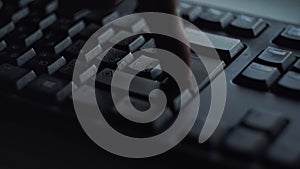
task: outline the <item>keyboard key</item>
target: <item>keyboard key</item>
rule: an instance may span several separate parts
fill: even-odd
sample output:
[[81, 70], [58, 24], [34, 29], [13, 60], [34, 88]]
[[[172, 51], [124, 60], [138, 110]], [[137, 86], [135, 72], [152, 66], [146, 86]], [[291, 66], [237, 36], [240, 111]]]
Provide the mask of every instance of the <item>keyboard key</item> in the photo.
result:
[[115, 11], [109, 14], [103, 18], [102, 19], [102, 25], [105, 25], [121, 17], [120, 16], [120, 15], [118, 11]]
[[[11, 32], [15, 29], [15, 24], [12, 22], [8, 22], [6, 23], [2, 21], [0, 21], [0, 39], [1, 39], [6, 35]], [[3, 23], [5, 24], [2, 24]]]
[[226, 63], [230, 63], [233, 59], [236, 56], [243, 50], [244, 46], [241, 42], [240, 40], [232, 38], [225, 37], [208, 33], [205, 34], [212, 44], [208, 44], [203, 37], [202, 33], [198, 31], [191, 29], [187, 28], [186, 30], [187, 36], [192, 46], [201, 50], [198, 50], [204, 53], [200, 53], [205, 56], [210, 56], [212, 51], [216, 49], [219, 54], [221, 59], [225, 61]]
[[96, 66], [94, 65], [92, 65], [92, 66], [88, 68], [79, 75], [79, 77], [80, 83], [84, 83], [93, 77], [97, 74], [97, 70], [98, 70]]
[[202, 8], [200, 6], [196, 6], [194, 7], [191, 6], [187, 7], [182, 7], [180, 11], [181, 16], [185, 19], [189, 20], [191, 22], [195, 22], [198, 17], [202, 12]]
[[20, 21], [22, 19], [26, 17], [29, 13], [29, 8], [27, 7], [22, 9], [21, 9], [15, 13], [13, 14], [11, 18], [14, 23], [16, 23]]
[[103, 52], [103, 50], [102, 48], [99, 44], [94, 47], [91, 47], [91, 49], [84, 49], [88, 51], [82, 51], [82, 52], [84, 56], [85, 62], [87, 62], [87, 63], [92, 61], [93, 60]]
[[22, 7], [24, 7], [28, 5], [34, 1], [35, 0], [20, 0], [19, 2], [19, 6]]
[[235, 80], [235, 82], [243, 86], [244, 86], [257, 89], [260, 90], [268, 90], [273, 84], [280, 76], [280, 73], [277, 68], [263, 65], [257, 63], [253, 63], [247, 67]]
[[120, 72], [118, 73], [122, 74], [122, 79], [120, 79], [119, 83], [117, 83], [111, 84], [113, 73], [114, 75], [114, 70], [112, 70], [107, 68], [98, 73], [96, 77], [96, 82], [98, 85], [98, 87], [110, 87], [108, 86], [114, 87], [123, 91], [127, 91], [127, 90], [123, 84], [123, 83], [128, 81], [132, 78], [134, 78], [131, 83], [130, 89], [129, 89], [132, 94], [138, 97], [145, 98], [143, 99], [148, 99], [150, 92], [155, 89], [159, 89], [160, 85], [160, 83], [159, 82], [140, 77], [129, 74], [128, 73]]
[[298, 49], [300, 49], [300, 27], [296, 27], [291, 25], [284, 29], [284, 31], [273, 41], [277, 44], [291, 48]]
[[244, 15], [239, 15], [235, 20], [231, 22], [228, 28], [228, 31], [233, 34], [240, 35], [238, 36], [253, 37], [257, 37], [267, 26], [266, 22], [263, 20], [259, 18], [252, 17]]
[[21, 66], [25, 64], [26, 63], [35, 56], [36, 56], [36, 53], [34, 49], [32, 48], [20, 56], [15, 60], [15, 62], [17, 66]]
[[232, 14], [231, 13], [218, 10], [209, 8], [209, 9], [204, 10], [204, 12], [203, 13], [199, 15], [197, 22], [196, 20], [197, 26], [203, 27], [207, 27], [211, 29], [224, 29], [233, 19], [234, 18]]
[[282, 114], [277, 113], [273, 113], [261, 112], [256, 110], [252, 110], [248, 112], [243, 121], [243, 124], [248, 127], [265, 132], [270, 135], [273, 136], [277, 135], [283, 129], [287, 123], [288, 122], [286, 118], [282, 116]]
[[[64, 87], [68, 86], [68, 82], [57, 78], [45, 75], [39, 77], [29, 84], [26, 89], [26, 92], [29, 96], [34, 97], [40, 100], [49, 101], [63, 100], [65, 98], [65, 94], [61, 93], [62, 92], [66, 92], [70, 94], [71, 94], [71, 90]], [[71, 87], [70, 84], [69, 87]], [[65, 91], [68, 90], [70, 91]]]
[[241, 127], [235, 129], [229, 134], [225, 140], [225, 147], [228, 151], [238, 153], [244, 155], [248, 155], [253, 157], [257, 155], [264, 149], [268, 142], [268, 138], [266, 137], [264, 133], [252, 130], [251, 130]]
[[116, 48], [126, 51], [132, 52], [132, 53], [138, 50], [146, 41], [144, 37], [145, 36], [139, 35], [137, 36], [133, 36], [128, 38], [124, 40], [123, 40], [116, 45]]
[[139, 76], [151, 79], [155, 79], [159, 77], [162, 73], [162, 71], [159, 64], [159, 60], [157, 59], [151, 58], [144, 55], [142, 55], [133, 62], [128, 66], [129, 68], [136, 72], [140, 72], [139, 75]]
[[85, 23], [82, 21], [80, 21], [68, 29], [68, 33], [70, 37], [73, 37], [80, 33], [85, 27]]
[[48, 15], [49, 14], [56, 11], [58, 8], [58, 0], [53, 0], [48, 3], [47, 4], [45, 7], [45, 11]]
[[293, 65], [292, 69], [295, 71], [300, 72], [300, 60], [299, 60]]
[[297, 99], [299, 99], [300, 89], [300, 74], [292, 71], [289, 71], [281, 78], [276, 86], [275, 85], [274, 92], [275, 92], [281, 95], [283, 95]]
[[110, 28], [106, 30], [98, 36], [98, 42], [102, 45], [106, 44], [110, 39], [111, 38], [114, 36], [115, 32], [113, 28]]
[[28, 47], [32, 45], [37, 41], [42, 38], [43, 34], [41, 30], [39, 28], [38, 30], [34, 32], [30, 35], [23, 41], [25, 41], [25, 45]]
[[3, 40], [0, 42], [0, 51], [4, 50], [7, 46], [6, 42]]
[[292, 54], [292, 52], [279, 49], [272, 47], [268, 47], [265, 51], [258, 56], [258, 61], [263, 64], [276, 67], [281, 71], [285, 71], [296, 59]]
[[85, 16], [91, 13], [91, 11], [87, 9], [82, 9], [80, 10], [73, 15], [73, 20], [78, 21], [82, 19], [84, 19]]
[[51, 26], [53, 24], [54, 24], [57, 19], [57, 16], [54, 14], [52, 14], [48, 16], [40, 21], [39, 20], [39, 25], [42, 30], [44, 30]]
[[41, 56], [39, 53], [38, 55], [28, 62], [25, 66], [25, 67], [32, 68], [36, 73], [40, 75], [40, 74], [47, 73], [51, 75], [52, 74], [58, 70], [67, 63], [64, 57], [63, 56], [58, 58], [55, 56], [47, 55], [49, 56]]
[[23, 68], [18, 67], [8, 64], [4, 64], [0, 65], [0, 76], [2, 80], [0, 87], [2, 89], [9, 89], [20, 90], [26, 86], [29, 83], [36, 78], [36, 76], [34, 72]]
[[271, 165], [282, 168], [299, 168], [300, 166], [300, 162], [299, 164], [300, 158], [300, 152], [299, 145], [298, 147], [299, 142], [294, 140], [290, 138], [281, 138], [275, 142], [267, 152], [267, 159], [270, 163]]

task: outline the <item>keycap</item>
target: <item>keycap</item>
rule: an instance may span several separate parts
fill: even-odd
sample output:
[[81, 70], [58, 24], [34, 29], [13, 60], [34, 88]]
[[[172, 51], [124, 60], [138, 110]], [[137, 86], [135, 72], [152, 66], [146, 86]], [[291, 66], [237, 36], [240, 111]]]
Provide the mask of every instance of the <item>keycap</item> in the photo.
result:
[[77, 21], [83, 19], [84, 19], [84, 17], [90, 13], [91, 13], [91, 11], [87, 9], [82, 9], [78, 11], [73, 15], [73, 20]]
[[99, 57], [103, 51], [103, 49], [101, 45], [99, 44], [95, 46], [89, 46], [83, 50], [82, 49], [82, 53], [84, 57], [85, 62], [87, 62], [87, 63], [92, 61], [93, 60], [97, 57]]
[[239, 15], [237, 18], [230, 23], [227, 30], [231, 33], [236, 35], [253, 38], [258, 36], [259, 34], [263, 32], [263, 30], [267, 27], [267, 23], [262, 19], [260, 18], [252, 17], [244, 15]]
[[274, 89], [274, 92], [279, 94], [294, 98], [299, 99], [300, 89], [300, 73], [292, 72], [294, 71], [289, 71], [280, 79], [278, 83]]
[[39, 25], [42, 30], [44, 30], [51, 26], [51, 25], [55, 23], [56, 20], [57, 22], [57, 16], [54, 14], [52, 14], [48, 16], [39, 21]]
[[94, 65], [91, 66], [84, 71], [82, 72], [81, 73], [78, 78], [79, 78], [80, 83], [84, 83], [93, 77], [97, 74], [97, 70], [98, 70], [96, 66]]
[[[66, 97], [64, 93], [60, 93], [63, 92], [65, 92], [69, 94], [71, 94], [70, 86], [67, 81], [53, 77], [46, 75], [42, 75], [30, 83], [26, 88], [26, 93], [31, 97], [32, 97], [36, 98], [40, 100], [47, 101], [62, 100]], [[67, 87], [67, 88], [64, 87], [68, 86]], [[68, 88], [69, 86], [69, 90]]]
[[25, 66], [25, 67], [32, 68], [36, 73], [40, 75], [40, 74], [47, 73], [50, 75], [52, 74], [58, 70], [67, 63], [64, 57], [62, 56], [58, 58], [57, 56], [50, 56], [52, 55], [43, 56], [39, 54], [38, 55], [28, 62]]
[[245, 117], [244, 116], [243, 123], [244, 125], [253, 129], [265, 132], [268, 134], [272, 136], [278, 135], [280, 131], [284, 128], [288, 121], [287, 120], [282, 114], [278, 113], [267, 112], [263, 112], [256, 110], [250, 110]]
[[160, 67], [159, 61], [158, 59], [147, 57], [149, 56], [142, 55], [134, 61], [128, 66], [129, 68], [136, 72], [139, 72], [139, 76], [151, 79], [155, 79], [159, 77], [162, 73], [162, 71]]
[[118, 28], [122, 30], [125, 30], [129, 32], [135, 33], [148, 32], [149, 28], [144, 18], [142, 18], [138, 16], [134, 16], [124, 20], [118, 20], [117, 22], [113, 23], [113, 26]]
[[115, 11], [107, 15], [103, 18], [102, 19], [102, 25], [105, 25], [121, 17], [120, 16], [120, 15], [118, 11]]
[[138, 50], [145, 42], [146, 41], [143, 35], [137, 35], [139, 36], [134, 36], [127, 38], [124, 40], [123, 40], [116, 45], [116, 48], [118, 48], [122, 50], [128, 51], [133, 53], [134, 52]]
[[26, 38], [25, 38], [24, 42], [25, 40], [25, 45], [28, 47], [32, 45], [37, 41], [42, 38], [43, 34], [41, 30], [39, 28], [38, 30], [34, 32]]
[[85, 42], [86, 41], [82, 40], [79, 39], [64, 51], [63, 54], [67, 60], [71, 60], [74, 59], [78, 57], [81, 50], [85, 43]]
[[235, 80], [235, 83], [237, 83], [243, 86], [244, 86], [257, 89], [260, 90], [268, 90], [273, 84], [280, 76], [280, 73], [277, 68], [263, 65], [257, 63], [253, 63], [247, 67]]
[[208, 8], [210, 9], [205, 9], [199, 16], [196, 22], [197, 26], [203, 27], [207, 27], [213, 29], [223, 29], [233, 20], [234, 16], [229, 12], [225, 12], [220, 10], [214, 9]]
[[25, 64], [26, 63], [35, 56], [36, 56], [36, 53], [34, 49], [32, 48], [20, 56], [15, 60], [15, 64], [18, 66], [21, 66]]
[[4, 50], [7, 46], [6, 42], [3, 40], [0, 42], [0, 51]]
[[107, 43], [110, 39], [111, 38], [114, 36], [115, 32], [113, 28], [109, 28], [99, 33], [99, 35], [97, 39], [98, 39], [99, 44], [103, 45]]
[[300, 150], [298, 144], [299, 142], [290, 138], [280, 138], [269, 148], [266, 154], [266, 157], [270, 165], [282, 168], [299, 168], [300, 166], [300, 162], [299, 164], [300, 158]]
[[106, 68], [96, 75], [96, 82], [99, 86], [97, 87], [102, 86], [107, 87], [112, 85], [112, 87], [114, 87], [123, 91], [128, 91], [123, 84], [125, 82], [129, 81], [129, 79], [134, 78], [132, 82], [131, 83], [129, 91], [134, 95], [141, 98], [148, 99], [148, 97], [151, 91], [160, 87], [160, 83], [159, 82], [140, 77], [134, 76], [130, 74], [122, 72], [118, 72], [121, 74], [121, 79], [119, 79], [118, 83], [111, 84], [113, 73], [114, 75], [114, 70]]
[[290, 25], [283, 30], [284, 31], [280, 33], [277, 38], [275, 38], [274, 42], [277, 44], [288, 47], [289, 48], [300, 49], [300, 27]]
[[26, 85], [36, 78], [36, 74], [32, 71], [22, 68], [8, 64], [3, 64], [1, 65], [0, 66], [0, 76], [2, 80], [0, 87], [3, 89], [10, 89], [19, 90], [23, 89]]
[[292, 69], [297, 72], [300, 72], [300, 60], [299, 60], [293, 65]]
[[27, 16], [28, 14], [29, 16], [29, 9], [30, 8], [26, 7], [22, 9], [20, 9], [20, 10], [13, 14], [11, 18], [14, 23], [16, 23]]
[[28, 5], [34, 1], [35, 0], [20, 0], [19, 2], [19, 6], [22, 7], [24, 7]]
[[295, 56], [293, 56], [291, 51], [282, 50], [277, 48], [271, 47], [269, 47], [263, 51], [258, 57], [258, 60], [260, 63], [275, 67], [277, 67], [280, 71], [284, 71], [296, 60]]
[[85, 27], [85, 23], [82, 21], [80, 21], [68, 29], [68, 33], [70, 37], [73, 37], [80, 33]]
[[15, 24], [12, 22], [11, 21], [9, 22], [0, 21], [0, 39], [1, 39], [6, 35], [15, 29]]
[[87, 27], [86, 26], [84, 30], [79, 33], [80, 37], [86, 40], [90, 38], [95, 32], [101, 28], [102, 27], [96, 24], [89, 24]]
[[230, 152], [234, 152], [243, 155], [245, 155], [253, 157], [257, 155], [264, 149], [268, 142], [268, 139], [264, 133], [248, 129], [241, 127], [234, 129], [227, 137], [224, 144], [225, 148]]
[[192, 46], [199, 49], [198, 51], [203, 52], [199, 54], [201, 54], [205, 56], [211, 56], [211, 51], [216, 50], [219, 54], [220, 58], [226, 62], [226, 63], [230, 63], [233, 59], [235, 57], [243, 50], [244, 46], [240, 40], [232, 38], [225, 37], [208, 33], [204, 33], [211, 42], [211, 44], [208, 44], [204, 38], [203, 40], [203, 34], [198, 31], [188, 28], [186, 30], [187, 37], [189, 40]]
[[46, 4], [45, 9], [46, 13], [49, 14], [56, 11], [58, 8], [58, 0], [54, 0], [50, 1], [50, 2]]
[[181, 8], [180, 13], [183, 18], [189, 20], [191, 22], [195, 22], [196, 20], [203, 10], [202, 9], [200, 6], [184, 6], [186, 7], [181, 6]]

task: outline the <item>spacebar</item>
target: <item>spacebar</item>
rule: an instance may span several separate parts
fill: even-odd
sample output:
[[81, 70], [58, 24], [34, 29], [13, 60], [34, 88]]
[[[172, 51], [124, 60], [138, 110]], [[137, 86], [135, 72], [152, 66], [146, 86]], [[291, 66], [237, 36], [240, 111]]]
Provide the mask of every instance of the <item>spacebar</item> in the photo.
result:
[[233, 59], [235, 57], [244, 49], [244, 45], [243, 44], [239, 39], [231, 38], [213, 34], [208, 33], [204, 33], [190, 28], [186, 28], [185, 30], [189, 41], [193, 49], [197, 49], [198, 54], [205, 56], [212, 57], [213, 54], [214, 56], [214, 51], [212, 50], [216, 50], [221, 60], [223, 60], [226, 64], [230, 63]]

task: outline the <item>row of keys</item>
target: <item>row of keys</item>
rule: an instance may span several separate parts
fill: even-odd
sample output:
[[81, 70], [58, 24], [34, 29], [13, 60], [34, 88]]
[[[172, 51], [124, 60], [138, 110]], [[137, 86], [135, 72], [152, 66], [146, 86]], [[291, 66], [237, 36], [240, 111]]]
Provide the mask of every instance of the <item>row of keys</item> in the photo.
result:
[[254, 157], [258, 155], [267, 148], [269, 143], [271, 139], [275, 139], [286, 126], [288, 122], [286, 118], [282, 115], [278, 113], [269, 113], [256, 110], [250, 110], [242, 120], [241, 125], [237, 126], [226, 136], [224, 145], [226, 149], [232, 152], [233, 151], [240, 154]]
[[[296, 57], [292, 53], [292, 52], [270, 47], [265, 50], [257, 57], [256, 62], [251, 63], [234, 81], [239, 84], [248, 87], [266, 91], [271, 88], [275, 93], [297, 99], [299, 99], [300, 87], [300, 71], [299, 73], [300, 60], [296, 61]], [[283, 72], [285, 74], [282, 76]]]
[[72, 86], [74, 84], [65, 80], [60, 79], [46, 75], [44, 75], [37, 77], [36, 73], [33, 70], [22, 68], [8, 64], [2, 64], [0, 67], [0, 76], [6, 83], [1, 83], [0, 88], [3, 89], [7, 89], [15, 91], [25, 91], [30, 97], [34, 97], [39, 98], [41, 95], [45, 96], [46, 94], [47, 101], [57, 101], [61, 102], [68, 97], [71, 93]]
[[295, 62], [296, 58], [290, 51], [283, 50], [272, 47], [269, 47], [263, 51], [256, 59], [255, 62], [251, 63], [234, 81], [239, 84], [248, 87], [255, 88], [261, 90], [269, 90], [274, 83], [275, 82], [276, 82], [283, 72], [284, 72]]
[[189, 4], [181, 3], [179, 7], [179, 11], [182, 16], [186, 19], [196, 24], [197, 26], [211, 29], [215, 29], [224, 30], [224, 29], [230, 33], [241, 36], [248, 37], [257, 37], [267, 27], [267, 23], [263, 20], [259, 18], [244, 15], [240, 15], [236, 17], [231, 13], [220, 10], [208, 8], [204, 8], [199, 6], [193, 6]]

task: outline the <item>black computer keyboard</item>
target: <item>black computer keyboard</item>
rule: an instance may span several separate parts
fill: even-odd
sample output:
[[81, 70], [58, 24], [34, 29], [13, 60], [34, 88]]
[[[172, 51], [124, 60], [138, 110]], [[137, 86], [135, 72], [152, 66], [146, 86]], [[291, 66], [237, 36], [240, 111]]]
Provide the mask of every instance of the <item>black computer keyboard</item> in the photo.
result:
[[[195, 125], [185, 140], [171, 151], [147, 161], [126, 159], [102, 152], [90, 143], [78, 124], [72, 103], [72, 87], [76, 86], [72, 79], [75, 63], [81, 49], [89, 38], [102, 26], [122, 16], [136, 12], [136, 2], [132, 0], [124, 1], [114, 9], [97, 11], [88, 9], [72, 9], [72, 6], [60, 6], [57, 0], [0, 0], [0, 80], [1, 112], [0, 167], [15, 168], [95, 168], [101, 165], [108, 167], [137, 167], [133, 164], [148, 165], [144, 168], [164, 166], [183, 167], [192, 165], [197, 167], [210, 168], [300, 168], [299, 100], [300, 92], [300, 26], [210, 7], [200, 4], [181, 2], [178, 10], [181, 16], [193, 23], [206, 33], [218, 52], [227, 77], [227, 98], [225, 110], [221, 122], [213, 135], [207, 142], [200, 144], [198, 139], [206, 114], [209, 104], [208, 99], [202, 99], [199, 115]], [[92, 78], [96, 79], [96, 91], [97, 99], [104, 103], [109, 94], [107, 86], [110, 86], [111, 75], [122, 59], [132, 52], [157, 46], [158, 40], [149, 34], [141, 34], [121, 42], [108, 52], [99, 70], [93, 65], [97, 60], [97, 55], [86, 55], [84, 60], [80, 60], [83, 73], [79, 80], [83, 84]], [[147, 100], [149, 92], [154, 89], [172, 83], [172, 78], [157, 69], [153, 69], [140, 72], [132, 88], [133, 97], [131, 102], [143, 110], [149, 106]], [[168, 127], [174, 118], [172, 113], [163, 120], [143, 128], [137, 132], [129, 132], [138, 128], [133, 124], [128, 125], [125, 120], [116, 121], [115, 110], [111, 109], [106, 114], [113, 124], [121, 126], [119, 130], [133, 135], [146, 136], [153, 135]], [[117, 31], [109, 29], [105, 32], [106, 36], [100, 37], [101, 49], [94, 49], [104, 52], [106, 43], [112, 43], [127, 33], [137, 31], [133, 25], [144, 24], [141, 18], [131, 22], [130, 26]], [[202, 61], [191, 55], [190, 64], [201, 89], [200, 96], [204, 98], [210, 98], [210, 85], [204, 82], [203, 71], [199, 65]], [[127, 66], [131, 69], [136, 69], [135, 62], [159, 65], [158, 60], [146, 55], [132, 59]], [[88, 94], [91, 90], [89, 85], [81, 85], [74, 92]], [[176, 101], [172, 102], [165, 112], [176, 111]], [[191, 45], [203, 46], [197, 39], [192, 41]], [[197, 37], [197, 32], [190, 32], [192, 37]], [[177, 99], [172, 92], [168, 98]], [[127, 71], [123, 76], [131, 76]], [[126, 104], [126, 100], [122, 100], [120, 104]], [[122, 89], [123, 86], [114, 86]], [[173, 160], [163, 160], [169, 158]]]

